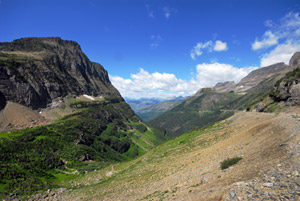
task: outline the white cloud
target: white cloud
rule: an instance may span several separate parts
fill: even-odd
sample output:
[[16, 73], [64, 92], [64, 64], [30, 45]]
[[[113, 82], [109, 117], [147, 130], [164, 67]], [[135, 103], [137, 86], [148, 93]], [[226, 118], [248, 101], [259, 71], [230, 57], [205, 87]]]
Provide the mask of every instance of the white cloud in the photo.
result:
[[252, 49], [255, 50], [261, 49], [263, 48], [267, 48], [274, 45], [278, 44], [278, 41], [279, 37], [274, 34], [270, 31], [266, 31], [263, 36], [263, 39], [260, 41], [256, 38], [254, 43], [252, 43]]
[[278, 24], [270, 20], [266, 20], [265, 24], [269, 29], [264, 34], [261, 41], [256, 38], [254, 43], [252, 43], [252, 49], [254, 50], [263, 49], [268, 47], [275, 46], [275, 47], [267, 52], [264, 52], [261, 57], [261, 66], [267, 66], [275, 63], [282, 62], [288, 64], [290, 58], [296, 51], [300, 51], [300, 18], [299, 13], [290, 12], [281, 19]]
[[288, 42], [279, 45], [274, 49], [268, 53], [264, 55], [263, 56], [261, 60], [261, 65], [262, 67], [271, 65], [276, 63], [283, 62], [286, 64], [288, 64], [290, 59], [295, 52], [300, 51], [300, 43], [294, 43], [291, 41], [286, 41]]
[[204, 43], [197, 43], [191, 51], [190, 54], [191, 57], [194, 61], [196, 58], [196, 56], [199, 56], [203, 54], [203, 50], [202, 52], [203, 49], [208, 49], [209, 52], [213, 51], [212, 50], [213, 42], [210, 40]]
[[221, 42], [223, 41], [218, 40], [214, 42], [211, 40], [205, 42], [204, 43], [198, 42], [190, 52], [190, 57], [194, 60], [196, 60], [196, 57], [198, 57], [202, 55], [204, 50], [207, 50], [208, 52], [217, 51], [226, 51], [228, 49], [227, 44], [226, 42]]
[[209, 87], [213, 86], [217, 83], [219, 82], [232, 81], [238, 82], [250, 72], [258, 68], [256, 67], [250, 67], [238, 68], [233, 66], [229, 64], [218, 63], [216, 62], [217, 63], [205, 64], [207, 63], [199, 64], [197, 66], [197, 78], [198, 82], [201, 87]]
[[226, 42], [223, 42], [219, 40], [218, 40], [215, 42], [214, 51], [226, 51], [228, 49], [227, 44]]
[[157, 48], [163, 39], [160, 35], [151, 35], [151, 39], [150, 37], [151, 41], [150, 46], [152, 48]]
[[131, 75], [130, 79], [125, 79], [119, 76], [115, 76], [109, 75], [113, 85], [119, 90], [123, 97], [132, 98], [136, 99], [144, 97], [149, 98], [166, 98], [183, 95], [182, 96], [192, 95], [196, 92], [201, 88], [206, 87], [210, 87], [214, 86], [217, 82], [232, 81], [237, 82], [248, 74], [248, 73], [253, 70], [257, 67], [252, 67], [238, 68], [228, 64], [215, 63], [211, 64], [203, 64], [199, 64], [196, 68], [197, 72], [196, 79], [184, 80], [177, 78], [174, 74], [154, 72], [155, 73], [150, 73], [145, 70], [141, 68], [139, 72]]

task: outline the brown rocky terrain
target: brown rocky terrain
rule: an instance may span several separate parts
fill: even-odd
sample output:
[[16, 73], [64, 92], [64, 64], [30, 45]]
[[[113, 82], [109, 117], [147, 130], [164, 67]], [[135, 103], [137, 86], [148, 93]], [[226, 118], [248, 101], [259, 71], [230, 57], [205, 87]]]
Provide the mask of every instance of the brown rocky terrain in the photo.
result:
[[236, 86], [237, 85], [233, 82], [235, 81], [226, 81], [228, 82], [218, 83], [214, 86], [214, 89], [219, 92], [227, 92], [234, 91], [234, 90]]
[[51, 122], [42, 117], [39, 113], [19, 104], [8, 101], [4, 109], [0, 111], [0, 132], [15, 130], [20, 129], [28, 128], [36, 126], [43, 125], [50, 123]]
[[[72, 185], [77, 186], [75, 190], [60, 189], [44, 194], [35, 195], [32, 199], [51, 200], [201, 200], [205, 201], [214, 200], [300, 200], [300, 164], [299, 160], [300, 146], [300, 118], [299, 114], [278, 114], [247, 112], [239, 112], [232, 117], [223, 121], [216, 125], [198, 133], [195, 131], [170, 141], [160, 146], [134, 161], [114, 165], [88, 174], [83, 178], [72, 181]], [[227, 158], [231, 158], [236, 156], [242, 157], [242, 161], [226, 170], [220, 170], [220, 162]]]

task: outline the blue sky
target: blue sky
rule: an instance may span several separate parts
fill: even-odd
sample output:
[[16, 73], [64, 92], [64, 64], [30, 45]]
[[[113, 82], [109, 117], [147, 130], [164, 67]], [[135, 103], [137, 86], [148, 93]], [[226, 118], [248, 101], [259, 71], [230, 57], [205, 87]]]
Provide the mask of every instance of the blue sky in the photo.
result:
[[218, 82], [229, 80], [238, 81], [253, 69], [281, 61], [287, 62], [293, 52], [300, 51], [300, 2], [296, 0], [172, 0], [53, 0], [0, 0], [0, 41], [5, 42], [24, 37], [39, 37], [58, 36], [63, 39], [77, 41], [85, 53], [91, 60], [102, 64], [109, 73], [111, 81], [120, 91], [122, 95], [130, 98], [151, 97], [165, 97], [183, 95], [190, 95], [202, 87], [212, 86]]

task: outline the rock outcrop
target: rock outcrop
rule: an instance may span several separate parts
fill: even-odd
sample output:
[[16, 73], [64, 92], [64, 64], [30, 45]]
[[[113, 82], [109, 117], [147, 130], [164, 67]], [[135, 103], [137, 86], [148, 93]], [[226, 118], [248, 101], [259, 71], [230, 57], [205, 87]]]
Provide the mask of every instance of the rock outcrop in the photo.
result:
[[275, 86], [274, 89], [270, 95], [274, 100], [278, 102], [283, 101], [291, 105], [300, 105], [300, 68], [296, 68], [295, 70], [287, 74], [283, 79], [278, 81]]
[[4, 95], [0, 92], [0, 110], [2, 110], [6, 105], [6, 100]]
[[56, 98], [70, 96], [76, 96], [86, 94], [93, 96], [110, 96], [119, 99], [123, 101], [123, 99], [117, 90], [113, 86], [109, 80], [107, 71], [98, 63], [91, 62], [83, 52], [80, 47], [76, 42], [63, 40], [60, 38], [24, 38], [16, 40], [10, 43], [0, 43], [0, 89], [7, 101], [15, 102], [29, 107], [35, 109], [44, 108]]
[[228, 81], [221, 83], [217, 83], [214, 87], [215, 90], [219, 92], [231, 92], [231, 91], [233, 92], [236, 86], [235, 82], [233, 81]]

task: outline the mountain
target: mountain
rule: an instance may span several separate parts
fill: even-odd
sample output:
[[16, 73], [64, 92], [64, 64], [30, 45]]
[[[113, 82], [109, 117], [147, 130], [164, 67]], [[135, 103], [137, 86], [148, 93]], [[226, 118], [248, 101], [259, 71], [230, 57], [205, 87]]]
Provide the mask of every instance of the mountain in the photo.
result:
[[249, 90], [254, 87], [259, 83], [275, 75], [280, 75], [284, 76], [284, 74], [291, 70], [290, 66], [286, 65], [283, 63], [278, 63], [272, 65], [255, 70], [251, 72], [236, 85], [235, 92], [238, 93], [245, 93]]
[[126, 99], [126, 101], [137, 114], [138, 112], [146, 107], [156, 104], [164, 100], [161, 99], [151, 98], [143, 98], [139, 99]]
[[234, 90], [236, 86], [237, 85], [233, 82], [235, 81], [228, 81], [221, 83], [217, 83], [214, 87], [215, 90], [219, 92], [227, 92], [234, 91]]
[[[263, 111], [263, 106], [257, 104], [269, 96], [276, 82], [283, 78], [287, 72], [289, 72], [298, 67], [299, 53], [295, 53], [291, 60], [289, 65], [285, 65], [283, 62], [258, 69], [251, 72], [236, 85], [232, 82], [218, 83], [213, 89], [204, 89], [200, 90], [192, 97], [176, 107], [149, 121], [150, 124], [167, 130], [171, 136], [178, 136], [192, 129], [199, 128], [226, 118], [238, 110], [251, 110], [254, 108], [258, 111]], [[286, 89], [288, 92], [290, 89]]]
[[[87, 174], [84, 179], [74, 179], [72, 187], [65, 186], [61, 189], [55, 191], [41, 193], [34, 196], [32, 200], [47, 197], [63, 200], [73, 200], [77, 198], [88, 200], [95, 200], [99, 199], [112, 200], [122, 199], [127, 200], [201, 200], [205, 201], [222, 200], [299, 200], [299, 171], [300, 165], [299, 160], [300, 140], [299, 136], [300, 104], [300, 53], [295, 53], [289, 64], [290, 69], [295, 69], [282, 76], [281, 73], [270, 76], [255, 85], [244, 95], [238, 95], [228, 104], [224, 104], [220, 101], [229, 94], [234, 95], [234, 93], [223, 93], [210, 89], [199, 90], [195, 95], [170, 111], [184, 107], [188, 109], [193, 107], [196, 113], [200, 107], [202, 109], [220, 106], [242, 108], [256, 111], [259, 104], [265, 104], [263, 110], [271, 113], [236, 111], [233, 116], [200, 129], [195, 129], [172, 139], [156, 147], [144, 155], [128, 163], [121, 162]], [[185, 115], [184, 110], [180, 110], [177, 117], [180, 118]], [[80, 187], [74, 188], [77, 184]]]
[[117, 90], [111, 84], [109, 80], [107, 71], [100, 65], [94, 62], [90, 62], [86, 55], [82, 52], [80, 47], [76, 42], [63, 40], [59, 38], [22, 38], [9, 43], [0, 43], [0, 90], [4, 95], [8, 101], [16, 102], [29, 107], [33, 109], [44, 108], [56, 98], [76, 95], [88, 94], [94, 96], [112, 96], [118, 99], [122, 100], [122, 98]]
[[187, 97], [177, 96], [179, 97], [174, 97], [166, 99], [150, 98], [145, 98], [137, 99], [139, 100], [125, 98], [126, 101], [132, 108], [141, 119], [145, 121], [148, 121], [171, 109], [183, 101]]
[[286, 73], [284, 77], [277, 79], [271, 90], [270, 89], [268, 95], [259, 101], [253, 103], [252, 106], [256, 111], [263, 112], [296, 112], [299, 110], [300, 100], [300, 53], [294, 54], [289, 63], [289, 66], [294, 70], [290, 72]]
[[107, 71], [99, 64], [90, 61], [76, 42], [63, 40], [59, 38], [22, 38], [9, 43], [0, 43], [0, 126], [2, 130], [0, 134], [0, 199], [11, 195], [28, 195], [37, 191], [60, 186], [62, 181], [80, 177], [87, 172], [102, 168], [118, 161], [127, 161], [145, 153], [164, 141], [166, 137], [163, 131], [153, 128], [142, 122], [109, 81]]
[[167, 111], [168, 111], [181, 103], [189, 97], [177, 97], [175, 98], [170, 100], [166, 100], [152, 105], [141, 108], [137, 111], [136, 112], [139, 117], [146, 122], [151, 120], [162, 114]]
[[221, 92], [233, 92], [241, 94], [245, 94], [249, 91], [250, 91], [261, 82], [267, 80], [265, 79], [270, 79], [276, 77], [282, 77], [288, 72], [294, 69], [295, 68], [291, 65], [286, 65], [283, 63], [279, 63], [260, 68], [251, 72], [238, 83], [237, 84], [232, 81], [227, 81], [223, 83], [217, 83], [214, 87], [215, 90]]
[[224, 108], [226, 104], [228, 104], [239, 97], [239, 95], [232, 93], [218, 92], [209, 88], [205, 88], [200, 90], [193, 96], [177, 106], [154, 119], [148, 122], [152, 125], [165, 129], [172, 136], [178, 136], [190, 130], [205, 126], [212, 123], [219, 121], [228, 117], [234, 113], [232, 111]]

